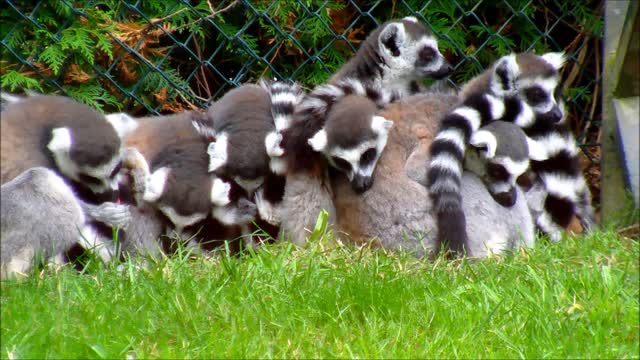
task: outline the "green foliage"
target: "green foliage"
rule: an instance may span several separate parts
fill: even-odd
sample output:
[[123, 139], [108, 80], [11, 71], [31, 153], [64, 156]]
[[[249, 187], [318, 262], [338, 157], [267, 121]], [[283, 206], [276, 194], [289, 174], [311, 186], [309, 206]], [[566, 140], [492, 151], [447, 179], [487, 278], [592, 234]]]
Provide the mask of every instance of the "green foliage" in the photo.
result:
[[[602, 38], [602, 13], [598, 0], [574, 3], [555, 0], [501, 0], [492, 2], [471, 0], [406, 0], [391, 6], [380, 0], [359, 1], [357, 7], [350, 1], [301, 0], [234, 2], [230, 0], [189, 2], [185, 0], [126, 2], [111, 0], [88, 2], [70, 2], [63, 0], [33, 2], [18, 0], [0, 10], [2, 21], [2, 84], [14, 91], [23, 88], [51, 92], [61, 89], [82, 101], [89, 102], [90, 95], [81, 95], [81, 89], [88, 89], [93, 93], [100, 83], [104, 89], [96, 101], [106, 112], [114, 109], [111, 99], [118, 99], [126, 111], [175, 111], [195, 105], [204, 106], [211, 97], [218, 98], [231, 87], [266, 76], [298, 80], [307, 89], [324, 82], [353, 54], [353, 50], [377, 24], [389, 19], [412, 15], [425, 22], [438, 38], [440, 49], [456, 68], [452, 81], [458, 85], [476, 75], [495, 59], [512, 51], [556, 51], [566, 49], [574, 56], [578, 48], [572, 42], [577, 36]], [[585, 90], [593, 84], [595, 74], [590, 56], [587, 67], [593, 72], [567, 87]], [[578, 91], [569, 100], [585, 109], [593, 99], [593, 91]]]
[[3, 281], [1, 285], [0, 353], [6, 358], [446, 358], [638, 358], [639, 343], [640, 243], [604, 230], [586, 237], [570, 238], [554, 245], [542, 245], [515, 254], [476, 261], [419, 260], [405, 253], [335, 244], [330, 238], [311, 243], [304, 250], [287, 243], [262, 246], [244, 256], [230, 256], [224, 251], [211, 257], [190, 259], [187, 251], [169, 259], [146, 262], [135, 258], [120, 265], [103, 265], [90, 259], [82, 275], [67, 266], [58, 272], [44, 270], [23, 281]]

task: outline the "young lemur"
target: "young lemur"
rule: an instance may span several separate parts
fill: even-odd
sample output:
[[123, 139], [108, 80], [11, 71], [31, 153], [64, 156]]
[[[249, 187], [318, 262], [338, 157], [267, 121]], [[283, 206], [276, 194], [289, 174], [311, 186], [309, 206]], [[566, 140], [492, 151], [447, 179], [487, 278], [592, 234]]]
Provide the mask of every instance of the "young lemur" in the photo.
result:
[[2, 185], [1, 189], [0, 264], [0, 278], [5, 279], [10, 276], [26, 275], [38, 261], [62, 264], [65, 260], [65, 253], [77, 244], [99, 256], [104, 261], [110, 260], [115, 250], [111, 244], [111, 239], [98, 233], [91, 223], [92, 219], [87, 215], [83, 205], [68, 184], [55, 171], [42, 167], [32, 167]]
[[[453, 252], [462, 252], [468, 239], [465, 224], [465, 215], [462, 209], [462, 200], [460, 194], [460, 177], [467, 142], [481, 126], [497, 119], [501, 119], [512, 122], [521, 127], [531, 139], [534, 129], [544, 128], [556, 138], [559, 133], [553, 125], [563, 119], [563, 113], [557, 98], [560, 86], [560, 78], [558, 71], [564, 63], [564, 55], [557, 53], [549, 53], [539, 56], [528, 53], [504, 56], [489, 69], [465, 85], [461, 93], [462, 103], [443, 118], [439, 132], [430, 148], [429, 178], [428, 185], [438, 219], [438, 240], [447, 243]], [[537, 136], [536, 141], [541, 145], [540, 159], [545, 159], [542, 163], [556, 162], [550, 159], [557, 150], [548, 142]], [[548, 196], [545, 202], [546, 211], [552, 211], [554, 207], [565, 214], [570, 220], [574, 213], [574, 204], [558, 208], [553, 196]], [[585, 193], [585, 187], [574, 186], [571, 190], [573, 196], [563, 198], [560, 202], [570, 202], [590, 196]], [[547, 189], [554, 188], [554, 182], [548, 180], [557, 176], [550, 173], [539, 174]], [[578, 212], [583, 214], [592, 213], [588, 199], [576, 205], [581, 206], [586, 203], [587, 209]], [[575, 146], [575, 141], [561, 146], [564, 151]], [[578, 159], [576, 157], [564, 162], [569, 168]], [[579, 170], [573, 179], [582, 179]], [[576, 180], [573, 184], [585, 182]], [[538, 217], [537, 224], [541, 225]]]
[[[388, 142], [375, 170], [376, 183], [364, 194], [356, 194], [342, 176], [332, 177], [333, 197], [338, 221], [337, 234], [342, 240], [358, 243], [366, 243], [371, 241], [389, 249], [404, 249], [419, 255], [433, 255], [438, 249], [435, 231], [436, 219], [430, 202], [424, 203], [428, 197], [426, 169], [424, 165], [428, 158], [428, 149], [436, 133], [439, 120], [459, 102], [457, 95], [441, 93], [425, 93], [402, 99], [390, 105], [378, 114], [394, 122], [388, 137]], [[479, 257], [523, 246], [530, 246], [534, 243], [533, 222], [522, 191], [516, 187], [515, 203], [509, 208], [500, 205], [493, 199], [481, 177], [466, 170], [462, 176], [463, 209], [468, 216], [467, 228], [470, 235], [467, 255]], [[520, 134], [519, 140], [502, 142], [502, 132], [511, 132], [500, 128], [486, 128], [488, 135], [478, 137], [476, 144], [487, 155], [477, 157], [486, 166], [475, 170], [480, 173], [493, 162], [505, 163], [508, 157], [515, 163], [520, 162], [523, 154], [527, 153], [527, 143]]]

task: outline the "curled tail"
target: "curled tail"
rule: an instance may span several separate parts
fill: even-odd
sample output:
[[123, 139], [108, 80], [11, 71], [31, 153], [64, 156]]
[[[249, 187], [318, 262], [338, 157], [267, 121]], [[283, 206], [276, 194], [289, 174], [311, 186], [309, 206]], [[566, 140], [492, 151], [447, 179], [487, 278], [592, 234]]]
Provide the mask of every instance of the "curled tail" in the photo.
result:
[[503, 99], [487, 94], [475, 94], [469, 96], [458, 106], [446, 115], [442, 121], [438, 133], [430, 147], [430, 161], [428, 167], [427, 186], [432, 200], [437, 222], [437, 240], [439, 245], [446, 244], [453, 253], [463, 253], [468, 237], [466, 231], [466, 219], [462, 208], [461, 181], [466, 146], [472, 134], [485, 124], [491, 121], [502, 118], [505, 114], [505, 104]]
[[380, 107], [383, 107], [399, 98], [399, 93], [388, 91], [372, 83], [362, 81], [356, 78], [345, 78], [333, 84], [325, 84], [317, 86], [314, 90], [305, 97], [299, 108], [299, 112], [305, 117], [311, 116], [322, 117], [330, 110], [332, 106], [343, 98], [348, 95], [357, 95], [365, 97], [371, 100]]

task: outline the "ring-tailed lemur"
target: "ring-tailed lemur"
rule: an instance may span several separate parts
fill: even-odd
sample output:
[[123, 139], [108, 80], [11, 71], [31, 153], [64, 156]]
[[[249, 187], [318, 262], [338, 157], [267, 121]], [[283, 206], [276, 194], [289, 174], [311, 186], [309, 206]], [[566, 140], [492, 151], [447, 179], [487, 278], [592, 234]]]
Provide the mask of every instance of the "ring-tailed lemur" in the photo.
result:
[[1, 170], [1, 182], [5, 183], [31, 167], [40, 166], [54, 169], [71, 182], [77, 194], [87, 201], [96, 202], [106, 199], [112, 199], [116, 185], [115, 177], [120, 163], [121, 139], [130, 129], [130, 124], [117, 117], [105, 117], [89, 107], [66, 97], [37, 95], [20, 98], [4, 107], [0, 124]]
[[102, 236], [91, 223], [96, 220], [121, 221], [130, 219], [126, 209], [117, 205], [104, 204], [98, 207], [82, 203], [68, 184], [52, 170], [42, 167], [32, 167], [1, 186], [0, 267], [0, 278], [4, 279], [10, 276], [26, 274], [38, 260], [60, 264], [65, 261], [65, 253], [78, 243], [86, 250], [94, 253], [104, 261], [110, 260], [115, 251], [111, 238]]
[[[467, 143], [480, 126], [497, 119], [501, 119], [512, 122], [521, 127], [528, 134], [530, 129], [542, 126], [548, 128], [544, 123], [561, 121], [563, 114], [557, 96], [560, 85], [560, 77], [558, 71], [564, 63], [564, 55], [559, 53], [549, 53], [539, 56], [528, 53], [506, 56], [497, 61], [491, 68], [465, 85], [461, 93], [463, 100], [461, 104], [443, 118], [440, 130], [430, 149], [431, 155], [428, 184], [438, 218], [438, 238], [443, 242], [447, 242], [453, 252], [462, 252], [467, 239], [465, 227], [465, 215], [461, 208], [460, 185], [460, 176]], [[544, 158], [549, 158], [549, 144], [536, 138], [545, 150]], [[570, 144], [564, 148], [576, 145]]]
[[[427, 172], [424, 165], [428, 158], [428, 149], [437, 131], [439, 119], [456, 105], [458, 97], [452, 94], [434, 93], [425, 93], [402, 99], [390, 105], [378, 114], [392, 121], [394, 125], [389, 133], [387, 144], [374, 173], [376, 181], [368, 191], [362, 194], [355, 193], [348, 182], [341, 176], [331, 177], [337, 222], [336, 234], [341, 240], [358, 243], [373, 242], [386, 248], [407, 250], [420, 255], [432, 254], [438, 251], [435, 228], [437, 223], [426, 185]], [[465, 171], [462, 177], [463, 210], [468, 214], [467, 229], [469, 236], [468, 256], [483, 256], [533, 244], [535, 239], [532, 219], [521, 189], [516, 189], [515, 204], [509, 208], [499, 205], [491, 196], [481, 178], [471, 172]]]

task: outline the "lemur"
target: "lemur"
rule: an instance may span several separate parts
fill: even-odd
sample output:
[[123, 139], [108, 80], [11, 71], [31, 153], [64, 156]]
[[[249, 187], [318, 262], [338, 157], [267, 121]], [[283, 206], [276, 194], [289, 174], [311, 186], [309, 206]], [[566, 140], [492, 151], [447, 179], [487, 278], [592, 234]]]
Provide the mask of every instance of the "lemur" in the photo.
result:
[[[500, 59], [486, 71], [466, 84], [461, 91], [462, 103], [443, 118], [439, 132], [431, 146], [428, 185], [438, 219], [438, 235], [439, 241], [448, 243], [451, 250], [458, 253], [463, 251], [467, 238], [465, 227], [465, 215], [461, 207], [460, 186], [460, 176], [467, 143], [480, 126], [494, 120], [501, 119], [512, 122], [521, 127], [532, 140], [532, 130], [543, 128], [551, 133], [558, 134], [553, 125], [563, 119], [563, 113], [557, 98], [560, 87], [559, 70], [565, 62], [564, 55], [560, 53], [549, 53], [539, 56], [529, 53], [508, 55]], [[553, 162], [550, 143], [538, 137], [536, 139], [543, 149], [543, 163]], [[553, 181], [544, 181], [552, 176], [539, 174], [546, 187], [554, 188]], [[567, 215], [569, 221], [573, 215], [573, 208], [564, 207], [559, 210]], [[548, 210], [555, 205], [552, 197], [547, 197], [544, 205], [550, 204]], [[563, 149], [575, 148], [575, 140], [570, 143], [562, 145]], [[583, 192], [584, 186], [570, 189], [576, 193]], [[563, 164], [570, 166], [576, 158]], [[589, 200], [583, 201], [590, 210]], [[536, 221], [540, 227], [539, 217]]]
[[107, 118], [91, 108], [66, 97], [58, 96], [38, 96], [18, 98], [3, 109], [0, 125], [1, 181], [5, 183], [31, 167], [42, 166], [56, 171], [72, 184], [77, 194], [87, 201], [96, 203], [106, 199], [112, 199], [116, 184], [115, 177], [120, 163], [121, 139], [128, 129], [128, 124], [117, 118]]
[[[189, 111], [165, 116], [153, 116], [133, 119], [136, 128], [126, 138], [127, 149], [121, 179], [126, 185], [121, 187], [121, 192], [128, 192], [126, 202], [136, 205], [132, 215], [144, 220], [156, 230], [161, 223], [163, 229], [156, 239], [161, 235], [163, 250], [171, 252], [174, 248], [173, 236], [177, 235], [181, 238], [190, 238], [197, 233], [192, 242], [215, 240], [231, 240], [250, 233], [248, 225], [255, 217], [255, 206], [243, 189], [228, 177], [225, 178], [208, 173], [209, 161], [207, 147], [213, 125], [208, 112], [193, 112]], [[125, 237], [129, 234], [138, 230], [134, 229], [125, 232]], [[230, 194], [231, 198], [227, 200], [225, 196]], [[211, 194], [212, 189], [217, 193]]]
[[[406, 17], [399, 20], [391, 20], [381, 25], [368, 36], [355, 54], [327, 83], [317, 87], [303, 99], [302, 103], [297, 107], [295, 116], [285, 117], [277, 125], [277, 129], [282, 135], [282, 151], [287, 159], [282, 161], [294, 171], [309, 171], [309, 164], [315, 163], [319, 155], [309, 147], [307, 140], [321, 130], [324, 124], [326, 114], [330, 112], [332, 106], [345, 96], [358, 95], [365, 97], [381, 107], [395, 100], [420, 90], [419, 81], [429, 78], [439, 79], [449, 74], [453, 69], [438, 50], [436, 38], [415, 17]], [[288, 171], [283, 165], [280, 172]]]
[[94, 208], [87, 210], [69, 185], [55, 171], [42, 167], [31, 167], [1, 186], [1, 221], [0, 250], [1, 267], [0, 278], [5, 279], [11, 276], [25, 275], [39, 261], [59, 264], [65, 262], [65, 253], [78, 243], [86, 250], [94, 253], [104, 261], [109, 261], [115, 252], [110, 238], [100, 234], [91, 223], [92, 219], [86, 212], [99, 217], [105, 215], [105, 208], [100, 209]]
[[[336, 126], [330, 125], [326, 116], [332, 113], [332, 106], [347, 96], [345, 104], [358, 102], [365, 112], [373, 115], [371, 105], [365, 105], [365, 100], [355, 100], [354, 94], [361, 96], [371, 103], [381, 107], [397, 99], [420, 90], [419, 81], [428, 78], [442, 78], [451, 72], [451, 67], [438, 50], [437, 41], [429, 31], [413, 17], [386, 22], [368, 36], [356, 53], [330, 80], [328, 84], [318, 86], [295, 109], [294, 113], [282, 114], [276, 124], [278, 136], [267, 144], [273, 171], [288, 175], [283, 205], [286, 209], [274, 210], [270, 208], [269, 212], [281, 212], [289, 215], [284, 219], [279, 216], [273, 217], [286, 221], [281, 226], [291, 228], [296, 243], [304, 243], [304, 233], [298, 230], [313, 225], [320, 204], [331, 211], [331, 191], [325, 169], [326, 157], [332, 165], [344, 164], [343, 169], [351, 173], [353, 186], [364, 192], [372, 183], [371, 174], [386, 139], [389, 123], [380, 118], [363, 126], [350, 126], [349, 121], [351, 113], [340, 110], [343, 121], [332, 121]], [[343, 143], [336, 147], [337, 142], [332, 139], [337, 133], [344, 139], [352, 139], [349, 144]], [[358, 162], [363, 157], [374, 157], [373, 162], [364, 164], [360, 172]], [[302, 203], [310, 205], [303, 211], [294, 211], [303, 207]], [[370, 134], [380, 135], [375, 141]], [[331, 222], [334, 215], [329, 211]], [[367, 118], [361, 115], [353, 118]], [[261, 201], [257, 200], [259, 210]], [[306, 192], [302, 189], [312, 189]]]
[[[355, 193], [349, 183], [341, 176], [331, 177], [337, 222], [337, 236], [346, 241], [362, 244], [371, 241], [385, 248], [407, 250], [420, 256], [436, 254], [438, 247], [435, 234], [436, 219], [430, 201], [425, 205], [425, 199], [429, 199], [427, 187], [427, 173], [424, 164], [428, 158], [428, 149], [436, 133], [438, 120], [454, 107], [459, 100], [455, 94], [435, 93], [425, 93], [402, 99], [390, 105], [377, 114], [395, 123], [389, 133], [387, 144], [375, 170], [376, 181], [368, 191], [362, 194]], [[533, 222], [521, 189], [516, 188], [515, 204], [507, 208], [495, 202], [480, 177], [466, 170], [462, 177], [463, 210], [469, 215], [466, 225], [470, 236], [467, 255], [480, 257], [524, 246], [530, 246], [534, 243]], [[502, 143], [498, 136], [495, 147], [489, 137], [485, 135], [486, 150], [497, 154], [492, 159], [499, 160], [504, 145], [515, 161], [523, 151], [525, 142], [521, 141], [515, 144]], [[483, 148], [482, 136], [477, 143], [479, 148]], [[494, 133], [491, 128], [485, 130]]]

